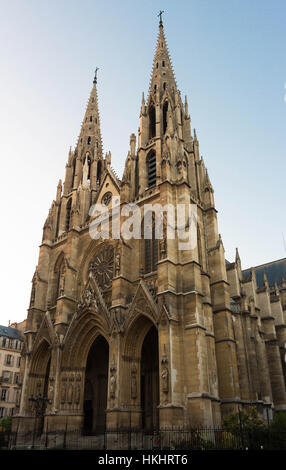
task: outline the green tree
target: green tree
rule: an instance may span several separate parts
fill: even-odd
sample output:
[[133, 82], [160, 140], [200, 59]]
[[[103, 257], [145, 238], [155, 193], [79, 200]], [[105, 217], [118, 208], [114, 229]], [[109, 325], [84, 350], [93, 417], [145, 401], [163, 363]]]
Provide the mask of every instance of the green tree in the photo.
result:
[[10, 417], [3, 418], [5, 419], [0, 420], [0, 431], [5, 432], [9, 432], [11, 429], [12, 421], [12, 417], [8, 416]]
[[258, 415], [256, 407], [249, 407], [249, 408], [241, 410], [237, 413], [230, 414], [226, 416], [223, 422], [224, 429], [231, 433], [235, 436], [240, 438], [241, 442], [241, 446], [244, 448], [257, 449], [265, 446], [267, 438], [267, 428], [264, 422]]
[[270, 445], [272, 449], [278, 450], [286, 450], [286, 413], [285, 411], [282, 411], [275, 413], [272, 421], [271, 422], [269, 432], [269, 445]]

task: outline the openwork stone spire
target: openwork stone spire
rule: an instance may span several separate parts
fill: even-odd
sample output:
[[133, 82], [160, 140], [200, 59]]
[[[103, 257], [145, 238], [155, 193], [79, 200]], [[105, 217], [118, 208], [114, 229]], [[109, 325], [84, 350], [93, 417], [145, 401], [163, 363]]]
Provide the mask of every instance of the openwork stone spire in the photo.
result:
[[177, 86], [168, 49], [167, 44], [164, 33], [164, 29], [162, 21], [160, 20], [159, 28], [159, 32], [157, 42], [156, 50], [153, 63], [153, 67], [150, 84], [149, 95], [149, 99], [152, 93], [159, 91], [161, 96], [164, 92], [166, 88], [169, 92], [177, 90]]
[[97, 72], [98, 68], [96, 68], [95, 74], [93, 82], [93, 87], [91, 91], [80, 133], [77, 144], [78, 155], [89, 151], [94, 158], [102, 158], [102, 142], [100, 126], [100, 119], [98, 107], [97, 84]]

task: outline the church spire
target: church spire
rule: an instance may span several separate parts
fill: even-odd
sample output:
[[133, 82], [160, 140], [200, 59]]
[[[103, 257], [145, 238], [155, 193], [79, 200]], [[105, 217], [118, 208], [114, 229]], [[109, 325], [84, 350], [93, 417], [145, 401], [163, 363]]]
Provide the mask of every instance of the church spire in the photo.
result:
[[88, 152], [91, 159], [101, 159], [103, 154], [101, 133], [100, 126], [100, 119], [98, 107], [97, 84], [97, 74], [98, 68], [96, 68], [94, 77], [93, 82], [93, 86], [90, 95], [81, 129], [76, 148], [78, 155], [82, 155]]
[[162, 19], [162, 12], [161, 10], [158, 16], [160, 16], [159, 29], [155, 54], [153, 63], [153, 67], [150, 84], [149, 95], [149, 99], [153, 94], [155, 95], [158, 91], [160, 94], [160, 98], [164, 93], [167, 89], [170, 93], [176, 91], [177, 91], [177, 87], [174, 74], [170, 57], [165, 37], [163, 24]]

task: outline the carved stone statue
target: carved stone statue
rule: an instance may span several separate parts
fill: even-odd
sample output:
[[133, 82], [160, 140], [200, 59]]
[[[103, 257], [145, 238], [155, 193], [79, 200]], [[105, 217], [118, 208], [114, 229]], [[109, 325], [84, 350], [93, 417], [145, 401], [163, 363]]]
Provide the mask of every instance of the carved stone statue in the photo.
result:
[[162, 366], [161, 378], [162, 384], [162, 390], [166, 395], [165, 399], [167, 402], [167, 397], [169, 390], [169, 379], [168, 358], [166, 352], [166, 347], [164, 343], [164, 351], [161, 362]]
[[78, 309], [80, 310], [84, 308], [85, 307], [93, 307], [94, 310], [98, 311], [98, 306], [92, 290], [89, 286], [88, 288], [84, 290], [81, 296], [80, 301], [78, 304]]
[[110, 368], [110, 374], [111, 372], [110, 379], [110, 398], [113, 399], [115, 398], [116, 390], [116, 369], [117, 371], [115, 364], [114, 357], [113, 360], [112, 364]]
[[53, 401], [54, 393], [54, 377], [49, 377], [49, 383], [48, 394], [48, 398], [50, 401], [51, 402]]
[[169, 389], [169, 372], [167, 367], [164, 367], [161, 374], [162, 384], [162, 390], [164, 393], [168, 393]]
[[115, 398], [116, 386], [116, 378], [114, 374], [112, 374], [110, 378], [110, 398], [113, 399]]

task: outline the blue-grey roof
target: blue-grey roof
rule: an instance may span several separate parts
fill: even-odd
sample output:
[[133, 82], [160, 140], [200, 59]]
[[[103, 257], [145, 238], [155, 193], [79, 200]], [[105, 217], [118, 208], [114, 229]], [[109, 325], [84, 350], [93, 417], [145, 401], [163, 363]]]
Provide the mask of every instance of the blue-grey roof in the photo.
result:
[[9, 337], [7, 338], [13, 339], [17, 339], [23, 341], [23, 337], [22, 333], [18, 329], [0, 325], [0, 336]]
[[[257, 285], [258, 287], [262, 287], [264, 283], [264, 272], [265, 272], [268, 280], [269, 286], [273, 287], [276, 281], [278, 286], [282, 284], [283, 277], [286, 281], [286, 258], [284, 258], [279, 260], [260, 265], [253, 268], [255, 272]], [[251, 271], [252, 270], [248, 269], [243, 271], [243, 278], [247, 278]]]

